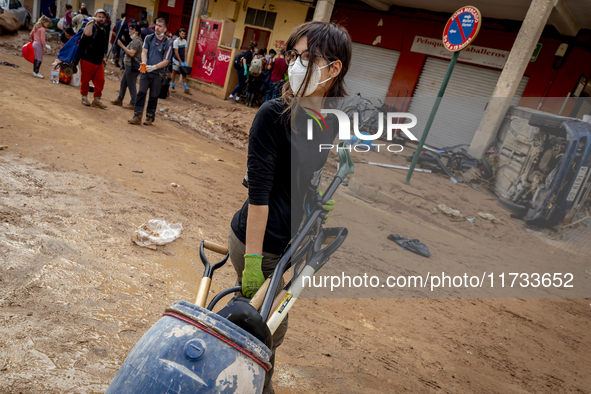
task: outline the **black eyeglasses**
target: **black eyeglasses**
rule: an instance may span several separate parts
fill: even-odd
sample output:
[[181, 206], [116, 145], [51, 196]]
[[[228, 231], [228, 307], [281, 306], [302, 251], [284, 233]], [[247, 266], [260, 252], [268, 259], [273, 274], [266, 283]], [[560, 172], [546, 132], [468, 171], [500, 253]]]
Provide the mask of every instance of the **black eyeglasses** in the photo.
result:
[[[310, 54], [309, 50], [305, 50], [300, 54], [295, 51], [295, 50], [291, 50], [286, 52], [285, 58], [288, 64], [292, 64], [293, 63], [299, 58], [300, 58], [300, 63], [305, 67], [307, 67], [309, 63], [310, 58]], [[315, 56], [318, 58], [326, 58], [323, 56]]]

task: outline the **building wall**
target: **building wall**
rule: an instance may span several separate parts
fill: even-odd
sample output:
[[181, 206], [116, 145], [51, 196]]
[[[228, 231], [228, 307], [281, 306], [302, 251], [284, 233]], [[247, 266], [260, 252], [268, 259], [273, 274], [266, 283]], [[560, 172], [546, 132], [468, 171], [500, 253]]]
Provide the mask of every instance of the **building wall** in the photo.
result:
[[[388, 91], [388, 97], [400, 97], [389, 102], [399, 106], [405, 94], [410, 98], [414, 91], [427, 55], [410, 51], [415, 36], [429, 37], [441, 40], [443, 31], [448, 15], [419, 10], [393, 8], [390, 13], [381, 13], [358, 3], [336, 2], [332, 20], [346, 27], [354, 42], [362, 43], [400, 51], [400, 57]], [[580, 76], [591, 77], [591, 52], [580, 47], [589, 43], [586, 33], [580, 34], [562, 67], [557, 70], [553, 68], [555, 60], [554, 54], [559, 45], [570, 39], [551, 32], [554, 28], [547, 28], [539, 41], [543, 46], [537, 60], [529, 63], [524, 74], [530, 77], [520, 105], [557, 113], [568, 93], [572, 92]], [[484, 14], [482, 28], [472, 45], [510, 51], [515, 40], [520, 26], [519, 22], [509, 21], [487, 20]], [[562, 113], [567, 116], [573, 103], [569, 103]], [[544, 100], [539, 97], [549, 97]], [[377, 36], [381, 37], [378, 43]]]
[[[126, 4], [134, 5], [140, 7], [144, 7], [148, 13], [148, 21], [152, 22], [155, 17], [157, 13], [158, 1], [156, 0], [131, 0], [126, 2]], [[105, 4], [110, 4], [112, 9], [113, 0], [96, 0], [95, 5], [95, 9], [101, 8], [105, 9]], [[113, 15], [112, 20], [116, 21], [121, 15]], [[77, 0], [79, 5], [80, 1], [81, 0]], [[81, 1], [84, 2], [84, 0]]]
[[[274, 0], [269, 2], [263, 7], [264, 0], [250, 0], [247, 4], [247, 8], [251, 8], [278, 13], [273, 30], [266, 29], [258, 26], [244, 24], [247, 12], [243, 8], [243, 2], [238, 3], [239, 12], [234, 20], [230, 19], [227, 11], [231, 4], [230, 0], [218, 0], [218, 2], [210, 1], [208, 12], [208, 16], [213, 18], [234, 21], [236, 25], [234, 37], [240, 40], [241, 44], [243, 39], [246, 25], [257, 29], [266, 30], [271, 32], [267, 50], [272, 48], [277, 50], [283, 48], [289, 36], [295, 27], [305, 22], [309, 6], [294, 2], [286, 2]], [[269, 9], [270, 5], [273, 9]]]

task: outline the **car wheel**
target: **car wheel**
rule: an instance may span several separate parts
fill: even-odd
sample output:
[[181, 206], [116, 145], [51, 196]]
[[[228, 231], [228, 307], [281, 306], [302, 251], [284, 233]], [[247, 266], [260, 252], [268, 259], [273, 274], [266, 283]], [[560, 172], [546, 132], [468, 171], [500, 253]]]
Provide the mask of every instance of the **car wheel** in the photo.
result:
[[506, 200], [500, 198], [497, 200], [497, 204], [512, 213], [514, 217], [521, 218], [525, 216], [528, 211], [528, 207], [514, 203], [514, 202]]

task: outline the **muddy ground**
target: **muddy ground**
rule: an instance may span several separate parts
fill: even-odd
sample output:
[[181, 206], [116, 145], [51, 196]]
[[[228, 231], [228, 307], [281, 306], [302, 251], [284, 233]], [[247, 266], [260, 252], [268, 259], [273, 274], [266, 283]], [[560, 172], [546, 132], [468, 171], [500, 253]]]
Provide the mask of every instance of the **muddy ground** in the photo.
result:
[[[225, 244], [231, 217], [247, 196], [241, 183], [245, 168], [248, 127], [256, 111], [195, 92], [192, 96], [176, 93], [161, 103], [156, 123], [151, 127], [127, 125], [132, 112], [110, 105], [106, 111], [81, 106], [78, 88], [32, 78], [32, 66], [18, 55], [18, 37], [0, 37], [0, 60], [18, 64], [20, 68], [0, 67], [0, 144], [9, 147], [0, 151], [0, 393], [103, 393], [132, 347], [175, 299], [194, 301], [202, 271], [196, 247], [203, 238]], [[591, 386], [590, 299], [473, 298], [469, 299], [327, 298], [300, 300], [292, 310], [288, 334], [278, 353], [275, 386], [277, 393], [497, 392], [501, 393], [588, 392]], [[580, 274], [589, 276], [591, 265], [588, 255], [559, 249], [531, 233], [483, 194], [435, 174], [415, 174], [411, 187], [402, 187], [403, 173], [358, 163], [353, 180], [393, 195], [405, 208], [369, 198], [342, 187], [336, 195], [337, 208], [331, 217], [334, 225], [367, 224], [377, 236], [371, 250], [378, 258], [412, 266], [424, 264], [423, 257], [404, 251], [385, 237], [393, 232], [423, 241], [430, 247], [435, 262], [487, 260], [496, 265], [524, 259], [557, 266], [566, 261], [581, 268]], [[130, 239], [137, 226], [154, 217], [184, 226], [180, 239], [154, 250], [138, 247]], [[471, 215], [483, 210], [498, 217], [502, 225], [478, 220], [476, 226], [430, 211], [441, 202]], [[234, 272], [229, 264], [216, 273], [211, 294], [234, 284]], [[118, 72], [109, 66], [104, 100], [115, 99], [118, 88]], [[368, 160], [402, 164], [404, 159], [371, 153]], [[356, 244], [350, 239], [335, 261], [343, 261]], [[41, 73], [49, 77], [49, 58], [41, 66]], [[326, 171], [335, 171], [333, 158]]]

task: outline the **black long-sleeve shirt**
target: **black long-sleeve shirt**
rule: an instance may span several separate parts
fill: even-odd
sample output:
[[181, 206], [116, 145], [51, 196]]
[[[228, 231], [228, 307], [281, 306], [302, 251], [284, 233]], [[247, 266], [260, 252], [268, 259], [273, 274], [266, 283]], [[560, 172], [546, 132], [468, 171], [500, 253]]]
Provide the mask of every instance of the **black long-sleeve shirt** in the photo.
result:
[[246, 227], [249, 204], [269, 207], [269, 214], [263, 244], [263, 251], [276, 254], [281, 254], [297, 230], [305, 214], [305, 201], [316, 188], [312, 181], [325, 164], [328, 156], [328, 150], [319, 151], [319, 143], [331, 144], [338, 131], [328, 119], [329, 128], [321, 130], [317, 123], [313, 122], [313, 140], [307, 140], [307, 119], [312, 119], [302, 110], [297, 111], [296, 119], [292, 123], [289, 114], [284, 113], [286, 106], [279, 98], [264, 103], [257, 113], [250, 130], [248, 152], [248, 198], [233, 218], [230, 226], [240, 241], [246, 243]]

